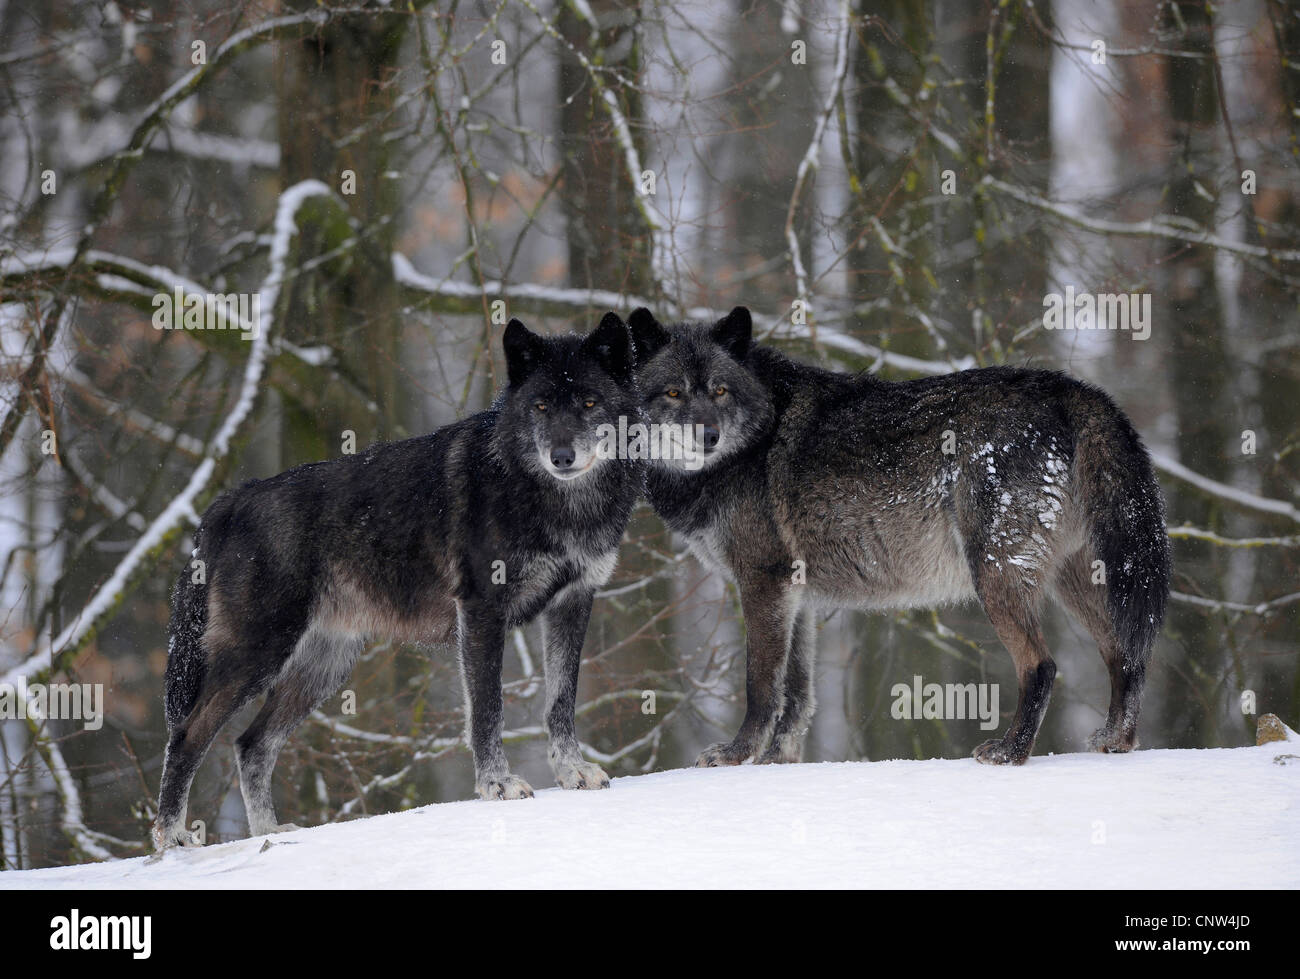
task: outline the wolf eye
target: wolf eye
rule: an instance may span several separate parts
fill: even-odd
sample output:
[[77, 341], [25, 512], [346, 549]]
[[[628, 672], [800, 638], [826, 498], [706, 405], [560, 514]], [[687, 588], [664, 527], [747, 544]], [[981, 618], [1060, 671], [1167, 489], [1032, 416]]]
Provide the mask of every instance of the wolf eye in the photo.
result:
[[727, 392], [726, 386], [720, 385], [714, 390], [714, 396], [719, 397], [724, 396]]
[[668, 390], [666, 393], [669, 398], [675, 399], [680, 397], [680, 393], [679, 389], [673, 388]]
[[593, 398], [588, 398], [583, 401], [584, 408], [589, 409], [594, 408], [596, 404], [596, 400]]
[[537, 402], [535, 405], [536, 410], [540, 412], [546, 412], [548, 405], [544, 402]]

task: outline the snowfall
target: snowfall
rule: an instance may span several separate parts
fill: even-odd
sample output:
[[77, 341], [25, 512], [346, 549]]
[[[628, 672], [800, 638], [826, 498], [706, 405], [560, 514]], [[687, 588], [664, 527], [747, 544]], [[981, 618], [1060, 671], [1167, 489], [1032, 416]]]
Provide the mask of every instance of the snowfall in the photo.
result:
[[614, 779], [608, 791], [541, 790], [530, 800], [451, 802], [276, 835], [111, 862], [0, 874], [0, 888], [1003, 888], [1294, 888], [1300, 885], [1300, 738], [1288, 730], [1291, 740], [1254, 747], [1196, 750], [1143, 750], [1127, 755], [1075, 754], [1035, 756], [1022, 768], [983, 767], [972, 760], [883, 761], [679, 770]]

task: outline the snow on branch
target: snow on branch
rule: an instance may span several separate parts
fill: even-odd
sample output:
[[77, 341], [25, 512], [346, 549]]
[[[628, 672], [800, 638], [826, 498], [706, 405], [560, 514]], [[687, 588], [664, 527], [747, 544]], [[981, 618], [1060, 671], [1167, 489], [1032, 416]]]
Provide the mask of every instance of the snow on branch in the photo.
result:
[[1250, 548], [1276, 546], [1285, 547], [1300, 547], [1300, 535], [1273, 537], [1229, 538], [1207, 530], [1185, 524], [1178, 527], [1168, 529], [1168, 536], [1177, 539], [1199, 540], [1221, 546], [1244, 548]]
[[251, 413], [267, 358], [271, 324], [285, 270], [290, 241], [296, 229], [295, 214], [303, 202], [312, 196], [329, 196], [332, 192], [321, 182], [309, 179], [290, 188], [280, 198], [274, 223], [270, 269], [261, 289], [262, 301], [261, 321], [251, 340], [251, 348], [237, 400], [211, 441], [204, 457], [179, 495], [157, 516], [86, 605], [51, 643], [39, 647], [33, 654], [0, 677], [0, 682], [16, 685], [20, 676], [31, 678], [50, 676], [59, 671], [62, 659], [86, 643], [104, 618], [113, 612], [124, 597], [135, 574], [155, 555], [184, 521], [195, 518], [195, 502], [211, 481], [218, 463], [228, 454], [231, 440]]
[[182, 452], [192, 457], [202, 457], [205, 447], [202, 441], [129, 405], [117, 401], [99, 390], [91, 379], [73, 365], [67, 365], [58, 370], [58, 376], [66, 384], [73, 387], [85, 397], [102, 405], [108, 406], [112, 413], [120, 414], [129, 425], [135, 427], [164, 445], [174, 445]]
[[[629, 180], [633, 190], [633, 203], [645, 224], [649, 234], [651, 248], [650, 271], [657, 293], [666, 299], [673, 294], [662, 279], [663, 272], [668, 266], [663, 240], [665, 229], [656, 212], [650, 206], [646, 195], [640, 192], [642, 177], [642, 164], [630, 127], [614, 93], [605, 84], [601, 74], [586, 56], [570, 44], [554, 26], [554, 20], [547, 20], [531, 0], [520, 0], [535, 15], [545, 31], [568, 50], [579, 62], [586, 72], [594, 90], [606, 108], [617, 142], [622, 152]], [[591, 9], [586, 3], [569, 0], [569, 8], [591, 28], [593, 38], [598, 37], [598, 24]]]
[[1279, 608], [1300, 602], [1300, 592], [1294, 593], [1253, 605], [1244, 603], [1209, 599], [1194, 595], [1172, 591], [1169, 598], [1179, 602], [1218, 611], [1231, 611], [1242, 612], [1265, 616]]
[[[80, 259], [80, 264], [94, 275], [101, 290], [107, 293], [128, 292], [145, 301], [144, 308], [151, 306], [153, 298], [161, 292], [171, 294], [180, 291], [182, 298], [196, 296], [202, 297], [207, 317], [228, 329], [249, 333], [257, 329], [257, 325], [243, 319], [201, 284], [164, 266], [139, 262], [130, 258], [97, 250], [88, 250]], [[42, 280], [66, 274], [77, 259], [75, 248], [65, 247], [16, 253], [0, 261], [0, 281], [8, 291], [20, 286], [40, 287]]]
[[155, 149], [164, 148], [169, 151], [192, 159], [221, 162], [243, 167], [250, 166], [276, 170], [280, 162], [280, 152], [278, 144], [264, 140], [257, 140], [202, 132], [185, 127], [170, 125], [153, 140], [151, 147]]
[[1285, 516], [1300, 524], [1300, 509], [1288, 502], [1259, 496], [1227, 485], [1196, 473], [1176, 461], [1154, 451], [1151, 455], [1153, 464], [1159, 469], [1211, 495], [1260, 512]]
[[1209, 246], [1227, 252], [1257, 259], [1270, 259], [1286, 262], [1300, 262], [1300, 250], [1288, 249], [1271, 249], [1221, 237], [1189, 220], [1177, 218], [1154, 218], [1139, 222], [1121, 222], [1090, 217], [1067, 205], [1053, 202], [991, 176], [986, 176], [981, 180], [983, 184], [1022, 203], [1051, 214], [1071, 224], [1100, 234], [1136, 237], [1158, 237], [1190, 244]]
[[203, 81], [249, 47], [310, 28], [318, 28], [334, 17], [353, 14], [376, 14], [391, 15], [398, 12], [382, 8], [349, 7], [337, 9], [323, 8], [276, 18], [237, 32], [220, 45], [205, 64], [195, 66], [170, 85], [142, 114], [125, 145], [110, 158], [113, 165], [110, 174], [89, 206], [88, 217], [72, 250], [71, 258], [64, 264], [62, 288], [57, 289], [43, 328], [38, 354], [19, 379], [19, 395], [0, 424], [0, 454], [7, 448], [30, 404], [30, 392], [44, 371], [44, 351], [53, 347], [68, 299], [67, 288], [103, 222], [107, 219], [130, 172], [143, 156], [145, 148], [176, 107], [195, 93]]
[[100, 860], [114, 860], [114, 854], [101, 844], [97, 834], [85, 825], [79, 790], [72, 776], [56, 740], [42, 736], [44, 717], [38, 705], [27, 701], [26, 710], [29, 724], [35, 732], [37, 749], [53, 778], [56, 791], [62, 802], [62, 813], [60, 819], [60, 828], [74, 846], [87, 856]]
[[537, 315], [556, 315], [569, 316], [596, 309], [618, 309], [653, 305], [650, 300], [634, 295], [607, 290], [552, 287], [526, 283], [508, 285], [497, 280], [487, 280], [480, 286], [469, 283], [438, 279], [417, 271], [407, 257], [397, 252], [392, 255], [394, 276], [398, 285], [424, 295], [450, 301], [438, 307], [444, 311], [454, 313], [479, 313], [484, 295], [508, 300]]
[[[82, 266], [89, 274], [71, 283], [72, 291], [80, 291], [149, 311], [160, 293], [177, 294], [185, 304], [196, 297], [202, 301], [207, 321], [226, 327], [224, 332], [201, 331], [193, 335], [203, 343], [215, 343], [217, 338], [237, 332], [250, 335], [261, 326], [241, 316], [238, 304], [229, 304], [211, 288], [165, 266], [142, 263], [121, 255], [90, 249], [83, 258]], [[74, 258], [73, 248], [36, 249], [0, 259], [0, 286], [10, 297], [60, 287], [60, 276]], [[69, 365], [54, 371], [61, 379], [76, 386], [92, 399], [111, 404], [129, 422], [162, 442], [173, 442], [182, 451], [194, 457], [202, 456], [205, 447], [200, 441], [129, 406], [119, 405], [97, 390], [85, 375]], [[325, 346], [301, 347], [282, 337], [274, 337], [270, 349], [275, 355], [286, 354], [312, 368], [327, 367], [333, 370], [333, 351]], [[305, 266], [293, 269], [293, 275], [301, 272]]]
[[78, 481], [82, 483], [95, 501], [114, 518], [123, 520], [133, 529], [141, 533], [147, 529], [147, 523], [131, 506], [119, 498], [104, 483], [100, 482], [79, 457], [75, 449], [70, 448], [63, 454], [63, 461]]
[[829, 121], [841, 96], [849, 67], [849, 38], [856, 5], [852, 0], [839, 0], [839, 27], [836, 38], [836, 59], [831, 87], [815, 126], [811, 140], [797, 168], [795, 183], [787, 211], [784, 230], [796, 282], [796, 297], [807, 305], [808, 297], [807, 273], [803, 264], [800, 246], [794, 225], [800, 198], [809, 174], [819, 168], [821, 144]]
[[[474, 314], [480, 312], [483, 297], [507, 299], [518, 311], [535, 314], [570, 317], [587, 313], [595, 309], [628, 310], [641, 306], [654, 309], [657, 305], [649, 298], [612, 291], [542, 286], [535, 284], [507, 284], [490, 279], [480, 286], [432, 277], [418, 271], [403, 254], [393, 253], [394, 275], [398, 285], [418, 295], [442, 312], [454, 314]], [[823, 322], [818, 328], [818, 342], [846, 353], [905, 371], [923, 374], [943, 374], [975, 365], [968, 357], [954, 363], [926, 360], [892, 352], [864, 342]], [[811, 338], [808, 327], [795, 326], [781, 319], [755, 315], [755, 329], [759, 332], [781, 325], [783, 338]], [[722, 318], [729, 311], [704, 307], [691, 307], [681, 311], [683, 319], [710, 322]]]

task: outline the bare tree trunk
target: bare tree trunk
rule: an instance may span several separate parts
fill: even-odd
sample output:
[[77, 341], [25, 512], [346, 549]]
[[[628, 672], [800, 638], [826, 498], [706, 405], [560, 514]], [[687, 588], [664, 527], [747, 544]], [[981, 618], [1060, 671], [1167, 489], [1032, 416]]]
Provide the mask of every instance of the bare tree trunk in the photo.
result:
[[570, 284], [575, 287], [619, 290], [642, 295], [650, 293], [650, 235], [632, 202], [638, 190], [626, 168], [624, 151], [616, 139], [607, 106], [594, 89], [589, 71], [578, 55], [602, 70], [606, 88], [617, 98], [625, 118], [638, 122], [642, 116], [641, 97], [634, 86], [621, 84], [622, 78], [635, 83], [640, 71], [637, 5], [618, 0], [593, 0], [587, 5], [600, 28], [596, 30], [575, 12], [573, 5], [562, 3], [557, 27], [565, 43], [559, 47], [558, 92], [558, 142], [561, 154], [563, 201], [566, 218]]
[[[1169, 323], [1174, 324], [1170, 367], [1184, 463], [1216, 480], [1233, 483], [1227, 452], [1234, 443], [1235, 411], [1230, 394], [1231, 372], [1224, 367], [1233, 362], [1222, 334], [1222, 311], [1216, 284], [1214, 251], [1206, 247], [1181, 245], [1168, 249], [1160, 289]], [[1167, 161], [1167, 211], [1206, 227], [1214, 227], [1216, 205], [1200, 188], [1214, 183], [1215, 138], [1220, 116], [1212, 60], [1175, 58], [1168, 60], [1165, 93], [1175, 146]], [[1221, 697], [1217, 689], [1222, 677], [1222, 638], [1212, 618], [1174, 606], [1171, 627], [1182, 639], [1185, 666], [1175, 673], [1166, 672], [1167, 682], [1174, 685], [1166, 699], [1166, 734], [1175, 744], [1220, 745]], [[1165, 27], [1178, 32], [1177, 47], [1206, 54], [1213, 53], [1212, 28], [1203, 5], [1183, 4], [1165, 10]], [[1221, 526], [1219, 507], [1178, 486], [1169, 498], [1170, 510], [1200, 526]], [[1226, 557], [1215, 553], [1210, 559], [1219, 583], [1225, 580]]]
[[[313, 256], [340, 247], [351, 233], [357, 237], [344, 259], [325, 263], [315, 274], [292, 280], [284, 330], [289, 339], [299, 344], [326, 343], [337, 352], [343, 373], [357, 380], [365, 395], [359, 395], [337, 382], [299, 392], [298, 404], [287, 405], [283, 465], [339, 454], [343, 431], [355, 431], [358, 450], [376, 438], [400, 434], [402, 415], [399, 406], [400, 323], [398, 297], [392, 269], [397, 187], [390, 174], [388, 143], [383, 137], [393, 108], [394, 92], [391, 83], [408, 20], [404, 17], [344, 16], [332, 18], [317, 34], [278, 47], [280, 178], [284, 188], [306, 179], [319, 179], [337, 192], [348, 209], [355, 228], [317, 226], [299, 236], [299, 253]], [[314, 9], [317, 0], [286, 0], [290, 10]], [[364, 404], [367, 397], [378, 408], [373, 412]]]

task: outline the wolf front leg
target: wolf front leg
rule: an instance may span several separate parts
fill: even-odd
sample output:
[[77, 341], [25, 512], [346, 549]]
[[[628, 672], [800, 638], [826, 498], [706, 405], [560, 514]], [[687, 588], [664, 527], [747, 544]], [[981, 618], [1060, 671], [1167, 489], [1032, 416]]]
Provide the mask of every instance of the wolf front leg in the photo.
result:
[[795, 617], [790, 648], [786, 662], [783, 702], [768, 744], [758, 759], [758, 763], [796, 763], [802, 760], [804, 744], [815, 708], [814, 679], [813, 675], [816, 649], [816, 633], [813, 610], [804, 606]]
[[463, 602], [458, 610], [459, 654], [466, 704], [466, 730], [474, 760], [477, 794], [484, 799], [515, 799], [532, 797], [533, 791], [523, 779], [510, 773], [502, 742], [503, 704], [501, 681], [505, 625], [499, 614], [485, 603]]
[[600, 789], [609, 787], [610, 779], [599, 766], [582, 759], [575, 731], [575, 709], [580, 660], [592, 606], [593, 591], [586, 588], [574, 588], [560, 594], [543, 613], [544, 665], [546, 684], [546, 728], [549, 740], [548, 759], [558, 784], [564, 789]]
[[746, 714], [733, 741], [713, 745], [699, 755], [695, 767], [711, 767], [741, 764], [765, 746], [770, 738], [776, 718], [782, 706], [787, 659], [798, 609], [796, 594], [790, 583], [781, 578], [765, 574], [742, 579], [740, 583], [742, 609], [747, 635], [746, 687]]

